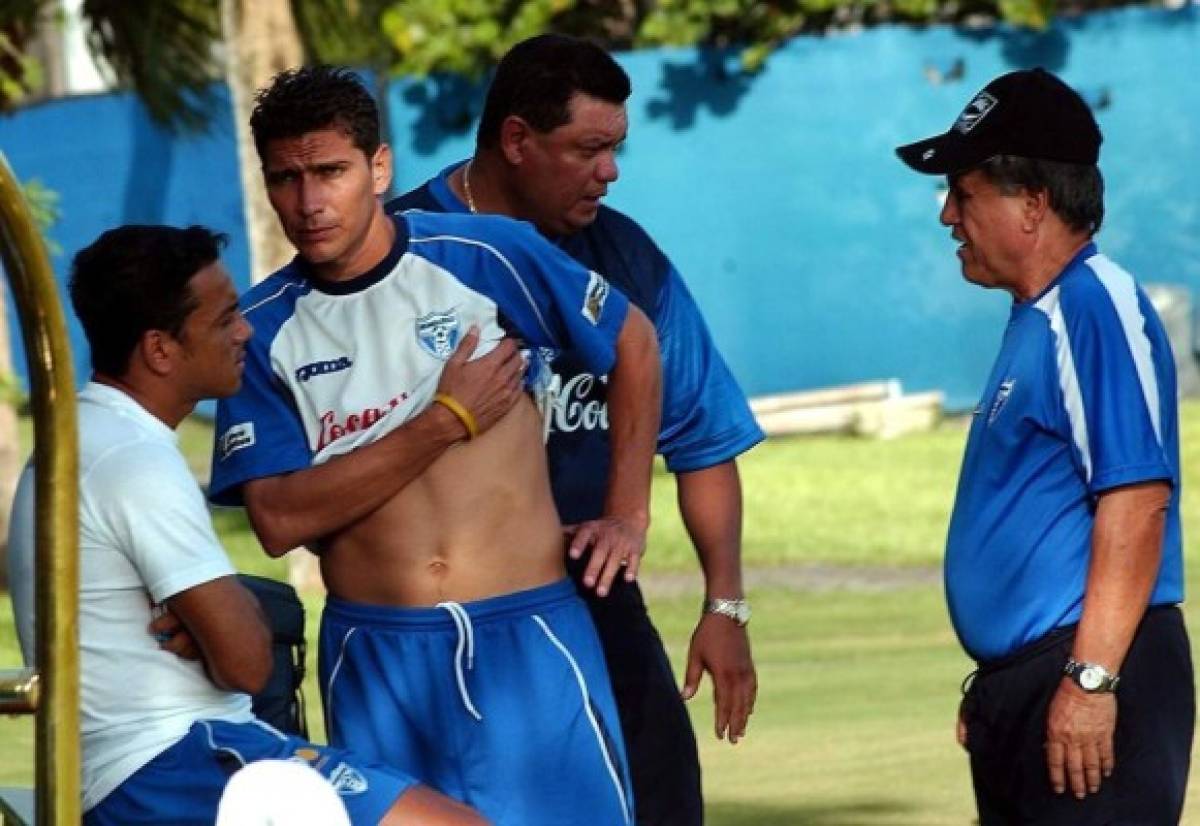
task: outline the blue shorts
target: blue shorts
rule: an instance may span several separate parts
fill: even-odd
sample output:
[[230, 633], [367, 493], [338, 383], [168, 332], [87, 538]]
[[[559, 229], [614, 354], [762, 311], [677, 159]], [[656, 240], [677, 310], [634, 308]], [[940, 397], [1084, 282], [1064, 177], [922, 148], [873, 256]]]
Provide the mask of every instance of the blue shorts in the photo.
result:
[[598, 639], [586, 609], [568, 578], [550, 585], [466, 604], [445, 603], [435, 608], [394, 608], [355, 604], [329, 596], [323, 615], [320, 640], [320, 675], [329, 740], [416, 777], [421, 782], [474, 807], [498, 826], [546, 826], [562, 824], [616, 825], [633, 823], [632, 791], [617, 714]]
[[285, 735], [259, 720], [241, 724], [213, 720], [196, 721], [186, 736], [142, 767], [84, 815], [84, 826], [202, 826], [211, 826], [216, 818], [220, 797], [231, 776], [244, 765], [261, 759], [293, 759], [311, 765], [334, 786], [346, 808], [354, 826], [376, 826], [401, 794], [415, 784], [415, 780], [391, 768], [363, 761], [359, 756], [341, 749], [317, 746], [295, 736]]

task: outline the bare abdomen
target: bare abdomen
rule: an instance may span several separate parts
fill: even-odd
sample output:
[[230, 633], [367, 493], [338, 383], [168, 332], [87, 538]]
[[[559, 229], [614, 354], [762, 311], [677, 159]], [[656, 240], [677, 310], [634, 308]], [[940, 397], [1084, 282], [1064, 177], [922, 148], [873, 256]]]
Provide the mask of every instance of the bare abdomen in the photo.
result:
[[371, 604], [418, 606], [449, 600], [465, 602], [546, 584], [564, 576], [562, 531], [550, 493], [540, 418], [532, 402], [524, 397], [504, 419], [476, 440], [455, 445], [388, 503], [332, 540], [321, 561], [328, 590], [341, 598]]

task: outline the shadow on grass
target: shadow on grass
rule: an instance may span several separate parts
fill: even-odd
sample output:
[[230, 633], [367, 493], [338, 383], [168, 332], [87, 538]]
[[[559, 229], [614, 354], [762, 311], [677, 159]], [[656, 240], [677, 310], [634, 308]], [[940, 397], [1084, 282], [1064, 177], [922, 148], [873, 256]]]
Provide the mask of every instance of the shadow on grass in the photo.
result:
[[904, 815], [916, 813], [915, 807], [902, 801], [881, 799], [838, 803], [786, 804], [778, 805], [742, 802], [711, 802], [706, 805], [705, 822], [708, 826], [866, 826], [873, 823], [915, 822], [910, 818], [900, 820]]

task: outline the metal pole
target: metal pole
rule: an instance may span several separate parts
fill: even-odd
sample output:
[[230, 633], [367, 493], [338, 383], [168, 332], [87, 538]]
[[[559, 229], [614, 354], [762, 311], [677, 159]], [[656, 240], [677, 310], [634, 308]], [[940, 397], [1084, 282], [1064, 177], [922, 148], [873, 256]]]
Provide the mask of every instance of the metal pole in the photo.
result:
[[0, 152], [0, 256], [11, 285], [24, 340], [32, 397], [35, 439], [37, 576], [36, 589], [36, 656], [41, 685], [36, 722], [36, 822], [41, 826], [73, 826], [81, 822], [80, 783], [78, 601], [78, 493], [76, 403], [73, 370], [64, 316], [47, 254], [16, 178]]

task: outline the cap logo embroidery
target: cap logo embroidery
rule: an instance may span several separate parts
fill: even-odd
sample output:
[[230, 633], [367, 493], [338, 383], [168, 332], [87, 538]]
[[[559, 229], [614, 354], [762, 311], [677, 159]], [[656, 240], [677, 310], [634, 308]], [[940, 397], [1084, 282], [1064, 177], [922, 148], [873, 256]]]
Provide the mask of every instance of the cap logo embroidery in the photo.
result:
[[997, 105], [998, 101], [993, 95], [985, 91], [981, 91], [966, 107], [955, 122], [952, 128], [962, 134], [966, 134], [976, 127], [981, 120]]
[[921, 157], [922, 161], [928, 161], [933, 158], [936, 153], [936, 148], [929, 148], [923, 152]]

